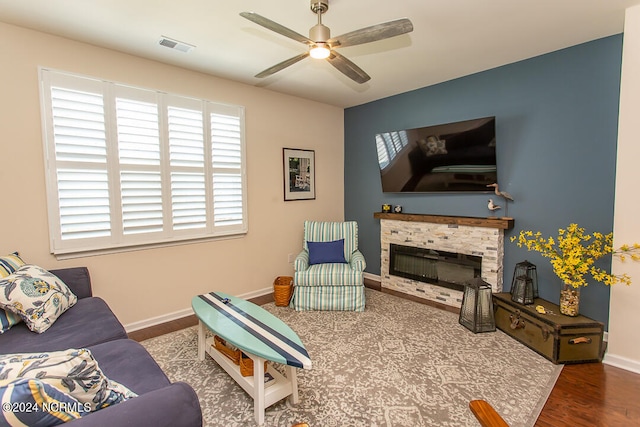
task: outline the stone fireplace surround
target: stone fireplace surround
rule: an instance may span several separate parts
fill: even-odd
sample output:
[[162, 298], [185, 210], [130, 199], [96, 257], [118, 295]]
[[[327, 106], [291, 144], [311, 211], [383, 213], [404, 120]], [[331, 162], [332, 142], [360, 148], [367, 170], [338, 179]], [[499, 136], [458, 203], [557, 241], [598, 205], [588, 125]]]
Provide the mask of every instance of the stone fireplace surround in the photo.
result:
[[490, 284], [494, 293], [502, 292], [503, 278], [504, 230], [512, 228], [514, 222], [512, 218], [482, 218], [412, 214], [375, 213], [374, 217], [380, 219], [381, 225], [381, 288], [409, 295], [458, 309], [461, 307], [463, 292], [450, 289], [439, 286], [389, 274], [389, 248], [391, 243], [422, 248], [460, 253], [482, 257], [481, 279]]

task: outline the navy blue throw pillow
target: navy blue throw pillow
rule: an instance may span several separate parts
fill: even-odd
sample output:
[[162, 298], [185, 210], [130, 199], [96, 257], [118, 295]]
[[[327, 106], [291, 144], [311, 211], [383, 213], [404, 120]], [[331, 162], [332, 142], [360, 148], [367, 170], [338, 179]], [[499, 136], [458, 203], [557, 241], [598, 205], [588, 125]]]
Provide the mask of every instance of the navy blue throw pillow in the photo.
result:
[[329, 263], [346, 263], [344, 256], [344, 239], [327, 242], [307, 242], [307, 246], [309, 251], [309, 265]]

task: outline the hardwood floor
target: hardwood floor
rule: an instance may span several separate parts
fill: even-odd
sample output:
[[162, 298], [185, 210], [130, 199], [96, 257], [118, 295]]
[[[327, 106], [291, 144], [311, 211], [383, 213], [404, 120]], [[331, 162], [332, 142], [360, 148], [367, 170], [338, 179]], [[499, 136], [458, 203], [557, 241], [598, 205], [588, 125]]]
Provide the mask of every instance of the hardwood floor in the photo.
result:
[[[600, 363], [587, 363], [589, 364], [565, 365], [559, 378], [536, 423], [537, 427], [623, 427], [640, 426], [640, 375], [618, 368]], [[198, 319], [194, 316], [190, 316], [149, 328], [129, 333], [131, 339], [140, 341], [195, 325]], [[258, 305], [273, 301], [270, 295], [251, 300]]]
[[625, 370], [601, 363], [589, 363], [576, 365], [565, 365], [559, 378], [537, 421], [536, 426], [545, 427], [567, 426], [578, 427], [589, 427], [640, 426], [640, 375]]
[[189, 327], [194, 326], [198, 324], [198, 319], [194, 314], [183, 318], [144, 329], [131, 332], [128, 333], [129, 338], [138, 342], [142, 341]]

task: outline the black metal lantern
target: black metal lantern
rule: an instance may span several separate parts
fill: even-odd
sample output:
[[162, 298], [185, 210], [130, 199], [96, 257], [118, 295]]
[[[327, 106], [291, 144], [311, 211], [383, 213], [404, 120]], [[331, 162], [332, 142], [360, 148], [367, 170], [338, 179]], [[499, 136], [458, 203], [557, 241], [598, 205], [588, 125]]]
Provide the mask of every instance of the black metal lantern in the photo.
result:
[[478, 277], [466, 282], [459, 319], [459, 323], [474, 333], [485, 332], [492, 332], [496, 330], [493, 305], [491, 286]]
[[520, 276], [524, 276], [530, 278], [532, 283], [533, 299], [539, 298], [538, 283], [537, 274], [537, 270], [535, 265], [526, 260], [516, 264], [512, 281], [511, 290], [512, 300], [514, 300], [513, 297], [516, 281]]
[[511, 296], [512, 301], [525, 305], [529, 305], [534, 303], [533, 283], [532, 278], [522, 275], [515, 278], [514, 284], [512, 285]]

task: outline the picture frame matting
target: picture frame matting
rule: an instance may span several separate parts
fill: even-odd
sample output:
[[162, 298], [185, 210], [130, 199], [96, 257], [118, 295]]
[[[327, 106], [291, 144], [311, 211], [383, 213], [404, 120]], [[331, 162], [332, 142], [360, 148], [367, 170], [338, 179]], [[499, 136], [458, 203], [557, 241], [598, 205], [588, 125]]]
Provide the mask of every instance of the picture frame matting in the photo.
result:
[[283, 164], [284, 198], [285, 201], [306, 200], [311, 200], [315, 199], [316, 188], [315, 187], [315, 151], [311, 150], [287, 148], [283, 148]]

